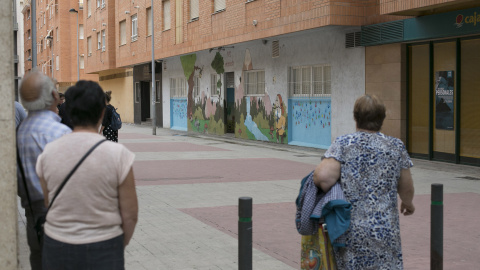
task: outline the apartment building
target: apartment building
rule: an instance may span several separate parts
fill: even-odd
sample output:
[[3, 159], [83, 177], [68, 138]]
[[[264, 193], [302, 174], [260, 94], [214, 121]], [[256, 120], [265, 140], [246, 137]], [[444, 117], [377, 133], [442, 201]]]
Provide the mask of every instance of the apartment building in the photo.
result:
[[[23, 15], [24, 29], [24, 40], [25, 72], [32, 70], [32, 44], [36, 47], [37, 55], [37, 64], [36, 68], [54, 79], [57, 83], [57, 87], [60, 92], [64, 92], [67, 88], [75, 83], [79, 79], [98, 81], [98, 75], [85, 73], [84, 65], [85, 59], [85, 32], [83, 18], [83, 0], [35, 0], [36, 14], [32, 17], [31, 0], [26, 0], [22, 11]], [[36, 31], [36, 41], [32, 43], [32, 31]], [[32, 20], [34, 16], [35, 18], [36, 29], [32, 29]], [[73, 9], [77, 12], [68, 12]]]
[[[413, 156], [478, 165], [480, 147], [474, 139], [480, 136], [479, 111], [474, 109], [480, 102], [474, 89], [480, 74], [473, 68], [478, 50], [477, 37], [480, 33], [477, 18], [479, 2], [462, 0], [342, 0], [171, 0], [155, 1], [152, 8], [150, 0], [86, 0], [86, 6], [91, 5], [90, 13], [82, 13], [86, 26], [86, 44], [92, 46], [85, 59], [86, 73], [98, 74], [100, 83], [104, 89], [113, 91], [113, 102], [127, 122], [141, 123], [155, 116], [157, 125], [165, 128], [223, 135], [231, 134], [240, 138], [322, 148], [327, 148], [335, 137], [356, 130], [351, 111], [356, 98], [366, 93], [378, 94], [387, 104], [387, 115], [382, 132], [403, 139]], [[440, 91], [436, 94], [435, 78], [453, 84], [453, 91]], [[154, 45], [156, 95], [152, 97], [152, 37]], [[436, 109], [442, 99], [450, 109], [450, 114]]]

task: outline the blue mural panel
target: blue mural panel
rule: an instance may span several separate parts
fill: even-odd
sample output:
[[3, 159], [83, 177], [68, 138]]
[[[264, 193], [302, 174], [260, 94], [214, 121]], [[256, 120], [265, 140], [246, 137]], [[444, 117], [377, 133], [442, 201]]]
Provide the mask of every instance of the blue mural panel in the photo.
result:
[[171, 125], [171, 129], [187, 131], [187, 98], [172, 98], [174, 99], [170, 99], [170, 105]]
[[291, 133], [289, 135], [290, 139], [289, 144], [327, 149], [331, 143], [331, 98], [320, 98], [302, 99], [289, 99], [289, 129]]

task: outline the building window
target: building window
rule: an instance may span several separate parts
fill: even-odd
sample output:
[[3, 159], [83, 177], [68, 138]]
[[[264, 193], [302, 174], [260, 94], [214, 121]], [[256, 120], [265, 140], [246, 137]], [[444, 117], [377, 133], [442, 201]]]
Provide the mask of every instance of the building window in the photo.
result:
[[105, 0], [101, 0], [101, 8], [105, 8]]
[[106, 34], [105, 32], [107, 31], [103, 30], [102, 31], [102, 51], [105, 51], [106, 49]]
[[245, 71], [244, 76], [244, 88], [246, 91], [246, 95], [264, 95], [265, 93], [265, 71], [263, 70], [254, 70], [250, 71]]
[[328, 65], [317, 65], [315, 66], [306, 66], [294, 67], [290, 68], [290, 76], [289, 88], [290, 96], [295, 97], [331, 97], [331, 67]]
[[221, 86], [222, 84], [221, 80], [221, 76], [218, 74], [211, 74], [211, 87], [210, 92], [211, 96], [218, 96], [220, 93]]
[[[83, 10], [83, 8], [84, 0], [79, 0], [79, 10]], [[57, 11], [58, 13], [58, 8]]]
[[198, 97], [200, 94], [200, 80], [199, 76], [194, 76], [193, 80], [194, 82], [193, 91], [194, 97]]
[[82, 54], [79, 58], [79, 61], [80, 69], [84, 69], [84, 57]]
[[147, 36], [153, 35], [152, 34], [152, 10], [151, 8], [147, 8], [146, 11], [146, 16], [147, 14], [146, 18], [147, 22], [146, 20], [147, 30]]
[[137, 14], [131, 16], [132, 28], [132, 34], [131, 38], [132, 42], [137, 40], [138, 36], [138, 29]]
[[88, 56], [91, 56], [92, 54], [92, 43], [91, 39], [93, 38], [89, 37], [87, 39], [87, 46], [88, 52]]
[[83, 24], [80, 24], [79, 27], [79, 39], [84, 39], [84, 28]]
[[184, 77], [180, 77], [182, 78], [170, 78], [170, 92], [171, 98], [178, 98], [187, 97], [187, 92], [186, 81]]
[[97, 50], [100, 50], [102, 45], [101, 44], [101, 33], [99, 32], [97, 32]]
[[190, 19], [191, 21], [196, 20], [199, 18], [199, 0], [190, 0]]
[[157, 80], [156, 83], [155, 89], [156, 93], [156, 97], [155, 102], [157, 103], [161, 103], [162, 99], [162, 92], [160, 86], [160, 81]]
[[91, 1], [93, 0], [87, 0], [87, 16], [90, 17], [91, 15]]
[[218, 12], [222, 11], [226, 9], [226, 0], [214, 0], [214, 12]]
[[120, 25], [119, 29], [120, 33], [120, 45], [125, 45], [126, 43], [126, 20], [122, 20], [124, 21], [121, 21], [119, 27]]
[[139, 82], [135, 82], [135, 94], [134, 92], [135, 96], [135, 103], [139, 103], [140, 101], [141, 93], [140, 84]]
[[97, 0], [96, 3], [97, 1], [97, 8], [101, 7], [100, 6], [100, 4], [101, 0]]
[[179, 0], [176, 1], [175, 16], [175, 22], [176, 20], [175, 29], [176, 43], [174, 44], [178, 44], [183, 43], [183, 1], [177, 1]]
[[170, 25], [170, 20], [171, 22], [170, 15], [170, 2], [169, 0], [165, 0], [164, 2], [163, 0], [163, 8], [164, 28], [162, 29], [167, 30], [169, 30], [171, 26]]
[[57, 54], [55, 61], [56, 66], [56, 70], [59, 70], [59, 57]]
[[31, 32], [29, 28], [27, 31], [27, 39], [31, 39]]

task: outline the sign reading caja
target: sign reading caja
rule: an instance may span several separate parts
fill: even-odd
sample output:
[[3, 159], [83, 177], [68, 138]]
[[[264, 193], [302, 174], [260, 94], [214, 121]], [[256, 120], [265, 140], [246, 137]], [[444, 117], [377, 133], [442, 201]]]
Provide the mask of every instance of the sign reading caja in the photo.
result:
[[472, 24], [475, 26], [476, 26], [478, 22], [480, 25], [480, 13], [474, 12], [474, 14], [473, 15], [465, 16], [462, 14], [457, 15], [455, 24], [457, 27], [458, 28], [462, 27], [464, 23], [467, 24]]

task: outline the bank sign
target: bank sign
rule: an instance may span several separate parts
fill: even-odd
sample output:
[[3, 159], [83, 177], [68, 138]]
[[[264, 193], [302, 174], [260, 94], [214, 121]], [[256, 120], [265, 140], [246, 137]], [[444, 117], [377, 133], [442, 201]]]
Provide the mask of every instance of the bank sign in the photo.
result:
[[450, 37], [480, 33], [480, 7], [474, 8], [433, 15], [418, 17], [404, 20], [404, 41], [449, 37]]

